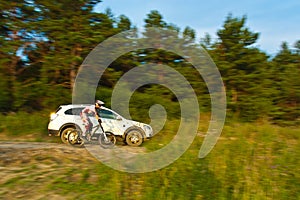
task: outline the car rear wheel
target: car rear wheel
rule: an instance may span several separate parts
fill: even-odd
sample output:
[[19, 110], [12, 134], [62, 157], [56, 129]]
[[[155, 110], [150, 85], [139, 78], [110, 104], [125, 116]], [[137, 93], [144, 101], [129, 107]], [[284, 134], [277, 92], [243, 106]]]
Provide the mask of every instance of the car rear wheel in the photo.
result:
[[68, 142], [68, 134], [73, 131], [77, 129], [74, 127], [70, 127], [65, 129], [64, 129], [61, 134], [61, 136], [60, 134], [61, 140], [62, 142], [67, 144]]
[[68, 142], [71, 146], [76, 147], [82, 147], [84, 143], [85, 142], [81, 139], [80, 134], [80, 132], [78, 130], [74, 129], [73, 131], [68, 134]]

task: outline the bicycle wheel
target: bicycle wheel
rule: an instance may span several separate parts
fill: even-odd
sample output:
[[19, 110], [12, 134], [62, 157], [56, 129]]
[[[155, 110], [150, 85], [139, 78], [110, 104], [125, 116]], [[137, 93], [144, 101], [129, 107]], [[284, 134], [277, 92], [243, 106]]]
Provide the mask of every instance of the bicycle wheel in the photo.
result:
[[78, 130], [74, 130], [70, 132], [67, 137], [68, 138], [68, 142], [71, 146], [76, 147], [82, 147], [84, 143], [85, 142], [81, 139], [80, 134]]
[[99, 138], [98, 138], [100, 146], [102, 146], [104, 148], [110, 148], [114, 147], [114, 146], [116, 143], [116, 138], [113, 133], [109, 132], [105, 132], [106, 138], [105, 138], [103, 133], [99, 135]]

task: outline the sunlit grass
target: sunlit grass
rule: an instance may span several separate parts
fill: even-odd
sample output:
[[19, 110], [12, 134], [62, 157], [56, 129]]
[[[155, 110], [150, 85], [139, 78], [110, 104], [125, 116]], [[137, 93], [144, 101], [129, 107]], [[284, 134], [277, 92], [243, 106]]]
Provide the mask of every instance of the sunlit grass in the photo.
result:
[[[87, 162], [83, 157], [80, 163], [66, 157], [57, 157], [41, 155], [35, 157], [36, 162], [51, 166], [51, 173], [45, 174], [38, 172], [40, 168], [35, 165], [30, 164], [35, 167], [24, 168], [26, 176], [22, 175], [22, 170], [18, 169], [19, 176], [15, 176], [3, 183], [0, 187], [10, 189], [3, 190], [0, 194], [5, 195], [11, 191], [25, 186], [31, 188], [41, 181], [44, 185], [39, 190], [43, 193], [50, 193], [54, 190], [56, 195], [73, 199], [294, 199], [300, 199], [300, 162], [299, 127], [280, 127], [264, 121], [254, 123], [226, 122], [222, 133], [217, 143], [208, 156], [202, 159], [198, 159], [198, 153], [206, 133], [210, 116], [203, 114], [199, 123], [197, 135], [189, 149], [175, 162], [164, 168], [150, 173], [132, 174], [116, 171], [98, 162]], [[155, 151], [166, 146], [173, 139], [178, 127], [179, 120], [170, 120], [162, 131], [146, 142], [140, 148], [146, 148], [148, 152]], [[7, 127], [7, 131], [14, 130]], [[186, 142], [184, 137], [181, 142]], [[22, 136], [21, 132], [18, 136]]]
[[46, 112], [32, 113], [21, 112], [15, 113], [10, 113], [6, 115], [0, 115], [0, 133], [1, 135], [0, 140], [28, 141], [39, 142], [47, 141], [50, 142], [58, 142], [57, 138], [53, 137], [49, 137], [47, 131], [47, 127], [49, 120], [49, 112], [45, 111]]

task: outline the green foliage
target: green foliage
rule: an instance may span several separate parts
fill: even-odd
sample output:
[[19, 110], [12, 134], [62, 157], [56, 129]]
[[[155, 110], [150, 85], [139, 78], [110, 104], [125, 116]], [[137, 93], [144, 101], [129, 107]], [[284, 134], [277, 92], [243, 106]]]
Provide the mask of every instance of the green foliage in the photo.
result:
[[265, 115], [270, 111], [264, 106], [270, 102], [265, 92], [267, 84], [266, 79], [267, 71], [269, 65], [267, 61], [268, 57], [257, 49], [251, 46], [255, 43], [259, 35], [258, 33], [252, 33], [249, 29], [245, 27], [246, 20], [245, 16], [240, 19], [239, 18], [235, 18], [230, 14], [226, 19], [222, 29], [217, 32], [220, 39], [220, 41], [215, 44], [217, 48], [210, 50], [220, 71], [226, 88], [227, 94], [228, 107], [231, 112], [235, 113], [244, 120], [250, 121], [255, 120], [260, 117]]
[[18, 141], [18, 136], [26, 137], [26, 135], [30, 135], [34, 134], [28, 139], [38, 139], [42, 137], [48, 135], [46, 134], [47, 130], [47, 126], [49, 119], [49, 112], [47, 112], [41, 113], [43, 112], [32, 114], [33, 113], [23, 112], [20, 112], [16, 113], [10, 113], [6, 115], [0, 115], [0, 119], [1, 123], [0, 127], [0, 131], [2, 134], [6, 134], [8, 138], [13, 138]]
[[11, 96], [9, 84], [9, 80], [7, 80], [7, 78], [4, 74], [0, 72], [0, 105], [0, 111], [2, 112], [6, 112], [10, 110], [12, 106], [11, 101]]
[[164, 107], [166, 111], [169, 118], [170, 119], [179, 119], [181, 116], [179, 103], [175, 101], [172, 101], [172, 97], [166, 97], [173, 94], [169, 90], [165, 90], [164, 95], [162, 89], [158, 89], [156, 90], [157, 87], [150, 87], [145, 93], [141, 94], [137, 92], [136, 92], [132, 95], [130, 103], [130, 110], [132, 114], [133, 119], [140, 121], [141, 120], [149, 123], [150, 121], [149, 115], [148, 112], [152, 105], [158, 104]]
[[147, 13], [147, 18], [145, 20], [145, 24], [146, 22], [145, 27], [147, 28], [151, 27], [162, 28], [166, 27], [167, 23], [163, 21], [163, 16], [156, 10], [152, 10], [148, 15]]
[[[0, 11], [0, 112], [4, 113], [20, 111], [33, 112], [49, 108], [53, 109], [61, 104], [71, 103], [71, 96], [77, 72], [81, 64], [90, 51], [98, 44], [113, 35], [122, 31], [133, 30], [131, 46], [139, 41], [144, 42], [146, 37], [155, 48], [138, 50], [126, 53], [114, 61], [104, 73], [99, 83], [100, 87], [106, 87], [103, 93], [97, 91], [96, 98], [103, 98], [106, 102], [110, 102], [109, 94], [122, 75], [137, 66], [149, 63], [164, 64], [174, 68], [188, 80], [198, 97], [200, 107], [202, 111], [210, 111], [210, 97], [205, 83], [188, 61], [180, 56], [162, 49], [161, 45], [173, 44], [175, 40], [181, 39], [180, 43], [176, 44], [179, 49], [183, 47], [196, 48], [204, 47], [214, 60], [221, 74], [226, 88], [228, 108], [228, 116], [238, 118], [244, 121], [252, 121], [267, 117], [277, 123], [289, 125], [299, 124], [299, 89], [299, 41], [295, 42], [294, 49], [290, 49], [287, 43], [283, 43], [279, 52], [273, 59], [259, 49], [255, 47], [259, 34], [250, 30], [246, 25], [247, 16], [239, 18], [229, 14], [226, 18], [221, 29], [217, 31], [218, 40], [212, 41], [211, 36], [207, 34], [201, 39], [200, 44], [196, 44], [196, 31], [187, 25], [181, 32], [179, 27], [174, 24], [164, 21], [163, 15], [154, 9], [146, 15], [143, 36], [138, 36], [129, 18], [124, 15], [115, 18], [110, 8], [103, 13], [96, 13], [93, 8], [101, 0], [86, 0], [73, 2], [69, 0], [57, 1], [40, 0], [32, 1], [17, 0], [13, 3], [1, 2]], [[131, 108], [133, 112], [142, 111], [136, 117], [145, 119], [145, 111], [153, 101], [150, 96], [154, 94], [160, 96], [155, 99], [166, 105], [172, 117], [179, 115], [173, 94], [165, 94], [160, 87], [150, 86], [147, 90], [139, 89], [135, 95], [137, 99], [132, 101], [135, 107]], [[159, 38], [150, 38], [153, 34], [151, 27], [161, 28], [166, 31], [159, 34]], [[167, 30], [173, 30], [172, 34]]]
[[300, 72], [299, 66], [300, 60], [300, 56], [299, 51], [293, 52], [289, 49], [288, 45], [285, 41], [281, 47], [280, 52], [273, 58], [272, 63], [272, 74], [274, 74], [274, 83], [273, 88], [276, 92], [274, 96], [272, 113], [271, 115], [277, 122], [281, 124], [290, 125], [293, 121], [299, 124], [300, 115], [300, 111], [299, 107], [300, 99], [299, 91], [300, 87], [300, 82], [299, 78]]
[[119, 27], [117, 28], [121, 30], [119, 31], [126, 31], [131, 29], [131, 23], [129, 19], [129, 17], [128, 19], [125, 15], [121, 15], [119, 18], [119, 21], [117, 25]]

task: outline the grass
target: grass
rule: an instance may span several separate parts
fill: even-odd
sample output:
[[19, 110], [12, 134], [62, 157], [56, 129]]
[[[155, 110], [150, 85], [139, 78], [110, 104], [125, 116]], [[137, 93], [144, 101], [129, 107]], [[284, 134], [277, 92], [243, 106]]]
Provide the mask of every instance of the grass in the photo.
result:
[[[72, 159], [53, 164], [53, 160], [46, 159], [38, 159], [39, 163], [52, 164], [58, 170], [48, 175], [44, 175], [40, 192], [46, 194], [55, 191], [56, 195], [70, 199], [149, 199], [259, 199], [300, 199], [300, 146], [299, 142], [300, 132], [300, 127], [282, 127], [271, 124], [265, 121], [254, 123], [226, 122], [223, 132], [213, 150], [203, 159], [198, 159], [198, 153], [208, 126], [209, 116], [204, 115], [199, 124], [198, 135], [190, 147], [180, 158], [170, 165], [162, 169], [150, 173], [132, 174], [116, 171], [98, 162], [77, 162], [72, 163]], [[154, 151], [168, 144], [173, 138], [179, 121], [174, 120], [168, 122], [162, 132], [143, 144], [148, 151]], [[20, 187], [36, 185], [39, 181], [36, 169], [27, 169], [26, 173], [32, 174], [24, 180], [15, 176], [0, 187], [9, 187], [12, 191]], [[13, 130], [9, 124], [4, 130], [8, 131]], [[18, 132], [17, 136], [21, 136], [22, 132]], [[28, 123], [25, 128], [31, 128]]]
[[8, 140], [21, 141], [44, 142], [44, 141], [51, 142], [58, 142], [57, 138], [49, 138], [47, 131], [47, 127], [49, 120], [49, 112], [45, 111], [47, 112], [31, 113], [21, 112], [15, 113], [11, 113], [7, 115], [0, 115], [0, 122], [1, 120], [0, 129], [0, 140]]

